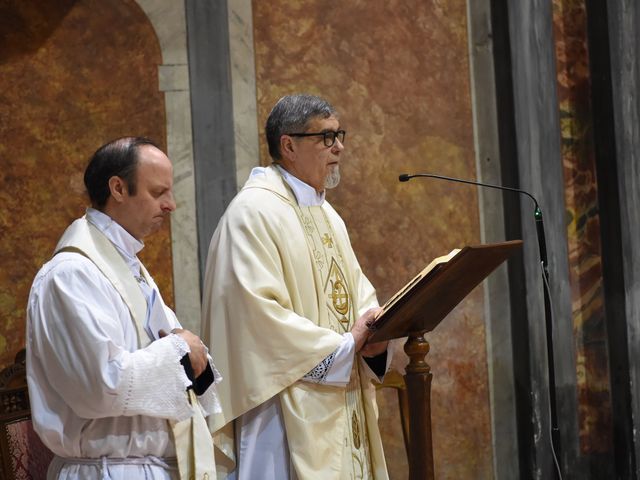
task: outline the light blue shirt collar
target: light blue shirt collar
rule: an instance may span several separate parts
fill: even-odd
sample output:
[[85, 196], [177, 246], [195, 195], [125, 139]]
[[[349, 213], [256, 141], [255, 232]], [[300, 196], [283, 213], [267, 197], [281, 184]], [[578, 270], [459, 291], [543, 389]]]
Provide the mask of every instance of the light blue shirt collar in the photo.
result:
[[135, 238], [120, 225], [110, 217], [104, 213], [93, 208], [86, 209], [86, 218], [112, 242], [132, 269], [138, 276], [140, 270], [139, 263], [136, 254], [142, 250], [145, 244]]

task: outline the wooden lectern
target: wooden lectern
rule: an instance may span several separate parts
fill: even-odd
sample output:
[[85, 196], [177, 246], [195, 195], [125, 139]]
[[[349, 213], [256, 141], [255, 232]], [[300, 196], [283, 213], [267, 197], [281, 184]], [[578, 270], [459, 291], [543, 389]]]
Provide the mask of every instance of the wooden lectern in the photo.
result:
[[465, 247], [448, 258], [437, 259], [410, 282], [385, 304], [381, 313], [370, 328], [374, 331], [367, 342], [377, 342], [408, 336], [404, 349], [410, 359], [404, 378], [409, 399], [409, 480], [434, 479], [434, 473], [431, 428], [431, 409], [430, 396], [432, 375], [425, 359], [430, 347], [423, 335], [435, 329], [451, 310], [508, 257], [522, 246], [521, 240]]

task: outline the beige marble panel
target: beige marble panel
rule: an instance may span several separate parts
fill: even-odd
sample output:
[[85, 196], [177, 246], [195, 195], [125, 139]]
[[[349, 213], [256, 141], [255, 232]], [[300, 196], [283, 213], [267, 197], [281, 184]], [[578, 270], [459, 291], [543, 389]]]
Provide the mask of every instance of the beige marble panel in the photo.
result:
[[161, 48], [163, 65], [186, 65], [188, 62], [186, 28], [186, 20], [184, 6], [184, 2], [169, 0], [136, 0], [136, 2], [143, 10], [153, 25]]
[[167, 152], [174, 165], [174, 191], [177, 207], [171, 218], [172, 230], [171, 243], [172, 247], [176, 313], [184, 327], [195, 332], [200, 332], [201, 309], [197, 236], [194, 166], [193, 158], [192, 135], [186, 24], [184, 3], [170, 0], [138, 0], [138, 4], [143, 9], [153, 25], [161, 47], [163, 64], [158, 65], [159, 90], [165, 92], [167, 132]]
[[263, 133], [262, 126], [258, 131], [257, 116], [253, 28], [251, 0], [228, 0], [229, 36], [233, 101], [235, 150], [236, 174], [238, 189], [242, 186], [248, 177], [252, 168], [259, 165], [259, 157], [258, 136]]
[[177, 209], [171, 216], [173, 268], [175, 299], [175, 311], [183, 327], [194, 332], [200, 332], [201, 310], [197, 229], [195, 198], [195, 186], [192, 145], [190, 100], [188, 91], [176, 89], [165, 92], [165, 101], [167, 116], [167, 134], [168, 154], [174, 164], [174, 193]]

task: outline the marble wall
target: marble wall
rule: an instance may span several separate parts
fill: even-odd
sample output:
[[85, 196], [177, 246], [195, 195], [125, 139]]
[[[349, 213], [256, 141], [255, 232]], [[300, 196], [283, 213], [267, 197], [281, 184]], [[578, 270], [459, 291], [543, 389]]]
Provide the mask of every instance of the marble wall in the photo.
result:
[[[70, 221], [82, 215], [87, 204], [82, 179], [87, 160], [97, 147], [114, 138], [126, 135], [142, 135], [154, 138], [164, 149], [166, 136], [164, 95], [159, 91], [157, 66], [162, 60], [158, 39], [147, 17], [134, 1], [103, 2], [96, 0], [64, 0], [60, 1], [12, 0], [0, 6], [0, 118], [0, 275], [0, 367], [11, 363], [16, 352], [24, 346], [25, 307], [31, 282], [40, 265], [49, 258], [59, 236]], [[167, 223], [162, 231], [149, 239], [141, 257], [157, 281], [166, 299], [173, 305], [173, 289], [170, 228]]]
[[553, 5], [559, 106], [561, 123], [562, 153], [565, 186], [572, 309], [576, 355], [580, 454], [593, 457], [592, 461], [606, 462], [613, 465], [613, 429], [603, 283], [600, 226], [593, 131], [593, 121], [590, 97], [590, 78], [587, 39], [586, 5], [584, 1], [554, 0]]
[[[270, 162], [262, 135], [267, 114], [280, 95], [305, 91], [326, 97], [339, 109], [346, 136], [341, 185], [327, 197], [345, 219], [359, 259], [383, 302], [431, 259], [461, 245], [480, 242], [478, 195], [473, 187], [417, 179], [403, 185], [396, 180], [399, 173], [427, 172], [476, 179], [466, 1], [426, 2], [391, 0], [376, 5], [360, 0], [337, 5], [301, 0], [228, 0], [237, 178], [241, 185], [254, 164]], [[86, 208], [81, 175], [88, 158], [101, 143], [122, 135], [137, 134], [154, 137], [176, 161], [176, 177], [180, 216], [173, 216], [174, 237], [169, 226], [149, 240], [142, 256], [171, 304], [175, 293], [178, 310], [197, 330], [199, 306], [188, 75], [183, 4], [169, 0], [47, 0], [10, 0], [0, 5], [0, 200], [0, 367], [9, 363], [24, 343], [24, 308], [33, 275], [50, 254], [62, 230]], [[553, 0], [556, 63], [567, 224], [573, 326], [576, 351], [580, 453], [594, 462], [608, 462], [612, 453], [612, 427], [599, 228], [584, 1]], [[483, 292], [478, 288], [428, 338], [432, 349], [427, 358], [433, 370], [433, 432], [436, 478], [493, 478], [490, 407]], [[379, 394], [382, 430], [391, 478], [407, 478], [407, 468], [394, 391], [382, 389]]]
[[[453, 248], [480, 242], [478, 200], [475, 188], [434, 181], [414, 180], [407, 184], [397, 182], [398, 173], [426, 171], [472, 179], [476, 177], [469, 72], [466, 1], [458, 0], [447, 2], [410, 2], [394, 0], [374, 5], [364, 1], [335, 4], [293, 0], [276, 0], [269, 2], [253, 1], [253, 32], [255, 53], [258, 123], [261, 136], [269, 110], [281, 95], [305, 91], [326, 97], [341, 113], [341, 124], [347, 132], [341, 169], [343, 181], [327, 196], [346, 221], [354, 247], [366, 273], [376, 287], [382, 302], [434, 257], [447, 253]], [[436, 476], [440, 479], [489, 478], [493, 476], [487, 367], [482, 291], [478, 288], [428, 338], [432, 347], [428, 359], [433, 371], [433, 434]], [[381, 423], [391, 478], [407, 478], [406, 461], [397, 419], [397, 405], [392, 391], [380, 393]], [[260, 145], [261, 163], [270, 163], [263, 138]]]

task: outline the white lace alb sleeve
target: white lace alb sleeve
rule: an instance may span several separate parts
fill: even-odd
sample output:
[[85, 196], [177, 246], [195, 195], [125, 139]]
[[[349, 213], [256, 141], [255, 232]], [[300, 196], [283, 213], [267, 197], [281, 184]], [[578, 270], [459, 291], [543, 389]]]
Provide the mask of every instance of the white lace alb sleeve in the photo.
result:
[[153, 342], [145, 348], [138, 349], [137, 331], [126, 306], [120, 296], [92, 262], [77, 254], [60, 254], [53, 267], [41, 272], [34, 283], [30, 297], [28, 309], [31, 351], [47, 368], [48, 388], [53, 389], [78, 416], [88, 419], [140, 415], [180, 420], [192, 415], [185, 388], [191, 384], [180, 362], [185, 350], [171, 335]]
[[355, 342], [351, 333], [348, 332], [343, 335], [343, 339], [341, 344], [337, 349], [324, 359], [313, 369], [302, 378], [302, 380], [313, 383], [318, 383], [336, 386], [346, 386], [349, 382], [353, 365], [355, 349]]

